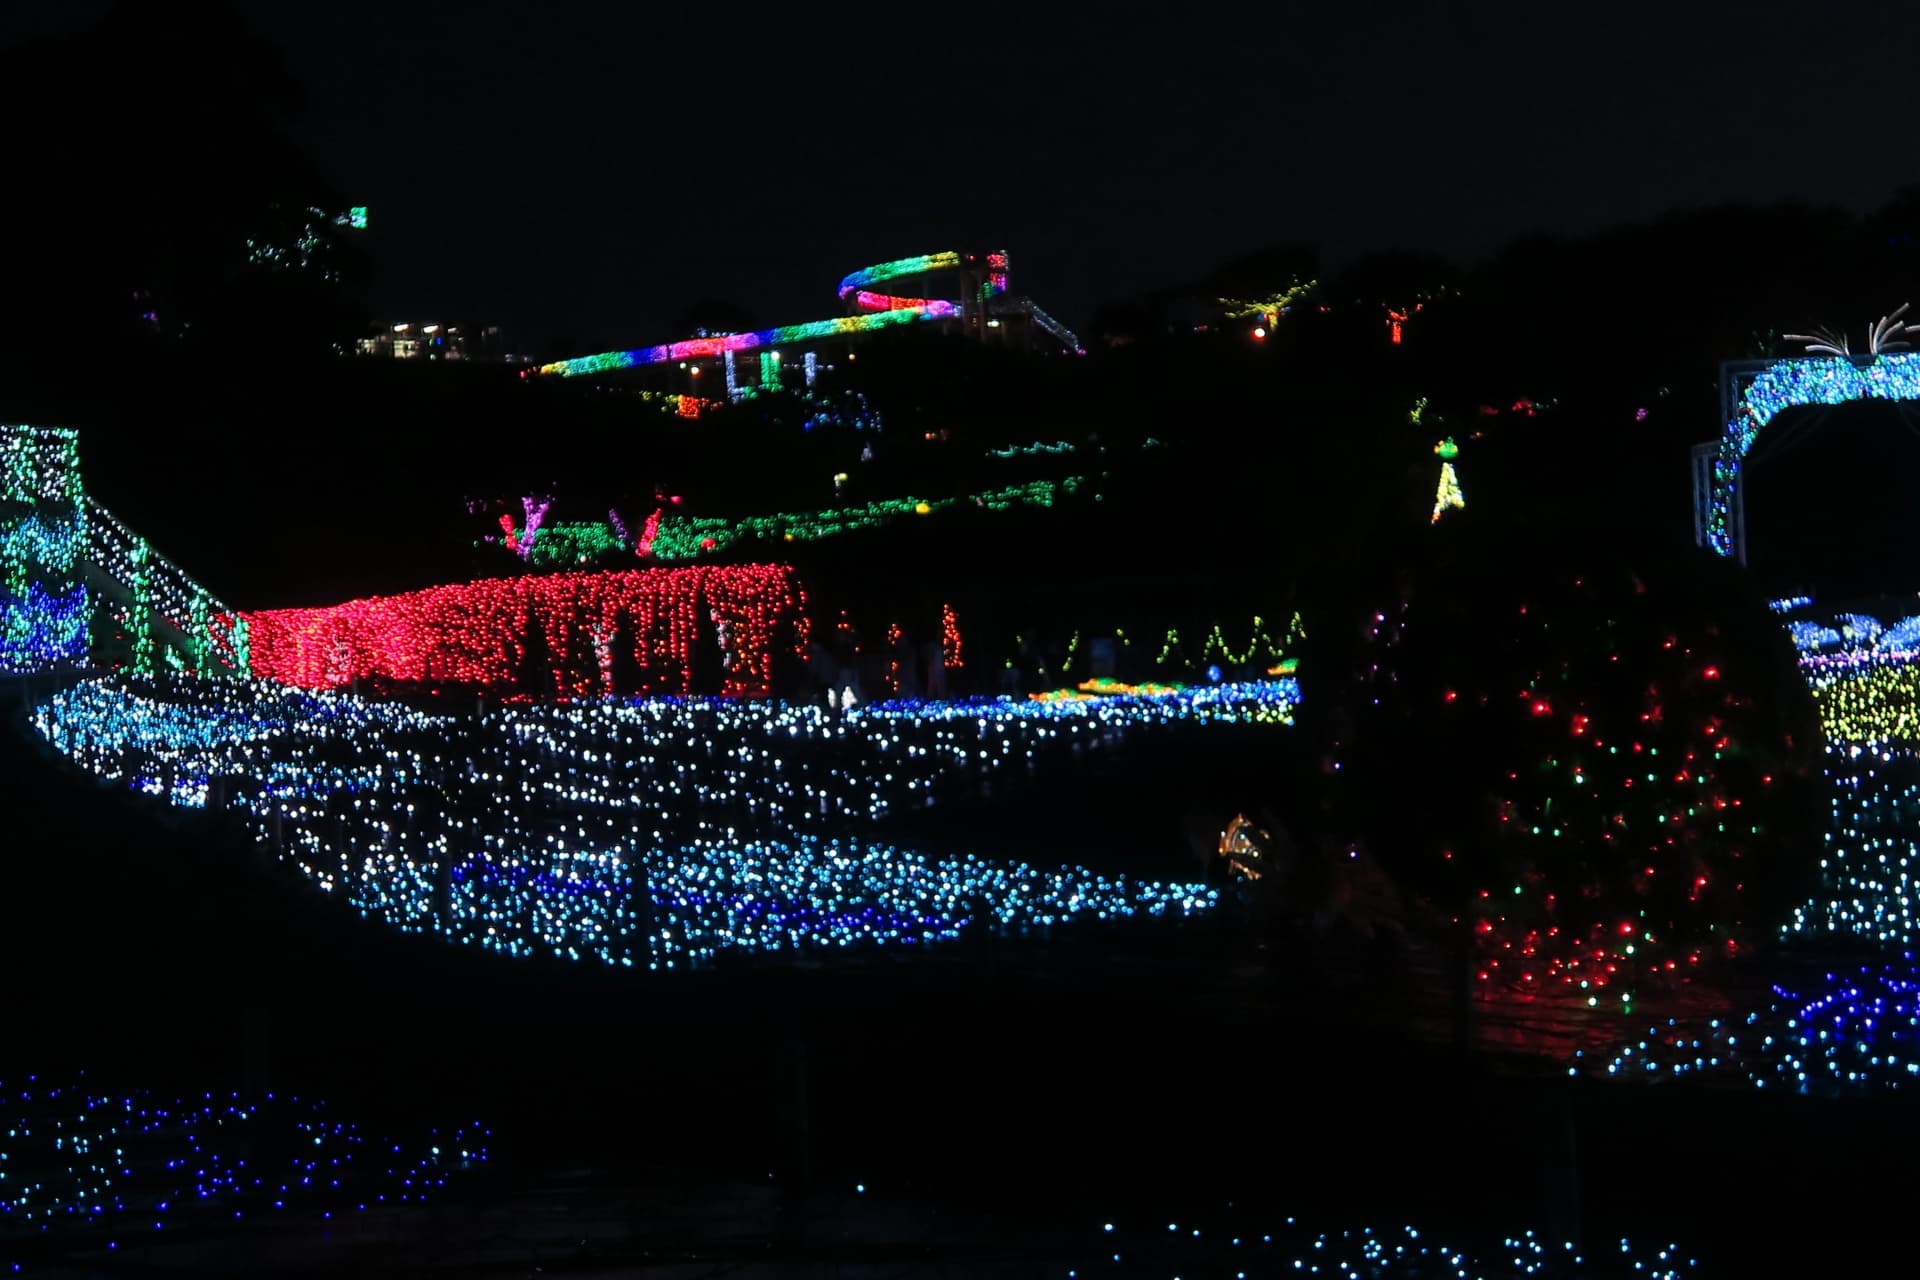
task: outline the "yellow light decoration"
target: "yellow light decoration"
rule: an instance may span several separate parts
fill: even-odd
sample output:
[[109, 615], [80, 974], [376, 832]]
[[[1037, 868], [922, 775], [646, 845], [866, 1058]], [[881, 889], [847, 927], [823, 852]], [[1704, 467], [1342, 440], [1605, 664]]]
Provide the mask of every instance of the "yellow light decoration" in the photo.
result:
[[1227, 318], [1234, 319], [1272, 318], [1280, 315], [1315, 288], [1318, 282], [1313, 279], [1290, 286], [1265, 298], [1249, 299], [1221, 298], [1219, 303], [1227, 308]]
[[1453, 463], [1443, 461], [1430, 523], [1437, 523], [1444, 512], [1450, 509], [1462, 509], [1465, 505], [1464, 496]]
[[1131, 684], [1111, 678], [1101, 677], [1082, 682], [1077, 687], [1080, 692], [1098, 696], [1106, 696], [1132, 694], [1162, 694], [1178, 692], [1186, 686], [1175, 684], [1166, 684], [1151, 682]]
[[1271, 838], [1269, 833], [1253, 825], [1244, 814], [1237, 814], [1222, 834], [1219, 844], [1219, 855], [1226, 860], [1232, 869], [1250, 881], [1259, 881], [1263, 872], [1263, 847]]

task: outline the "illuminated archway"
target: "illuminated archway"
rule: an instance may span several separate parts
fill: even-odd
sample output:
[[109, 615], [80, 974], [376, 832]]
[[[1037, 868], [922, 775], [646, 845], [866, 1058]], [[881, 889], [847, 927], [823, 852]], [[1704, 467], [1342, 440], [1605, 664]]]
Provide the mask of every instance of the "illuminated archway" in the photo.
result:
[[1755, 441], [1782, 411], [1799, 406], [1833, 406], [1863, 400], [1903, 401], [1920, 399], [1920, 353], [1909, 352], [1862, 357], [1842, 356], [1782, 359], [1751, 373], [1728, 371], [1736, 381], [1723, 384], [1729, 419], [1719, 440], [1695, 447], [1693, 476], [1697, 543], [1746, 563], [1746, 534], [1742, 485], [1742, 467]]

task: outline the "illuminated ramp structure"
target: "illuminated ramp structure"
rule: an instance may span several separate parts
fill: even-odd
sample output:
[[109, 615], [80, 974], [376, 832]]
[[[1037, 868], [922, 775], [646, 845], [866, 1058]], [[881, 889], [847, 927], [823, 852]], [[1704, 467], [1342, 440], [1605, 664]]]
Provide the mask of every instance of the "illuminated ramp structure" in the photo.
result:
[[[779, 349], [856, 336], [903, 325], [938, 321], [980, 338], [1007, 329], [1009, 320], [1030, 324], [1073, 353], [1082, 351], [1077, 335], [1026, 297], [1009, 294], [1009, 256], [1003, 249], [984, 253], [940, 252], [881, 263], [852, 272], [841, 280], [837, 294], [848, 313], [834, 318], [747, 332], [699, 337], [647, 347], [601, 353], [540, 365], [522, 375], [578, 377], [671, 363], [719, 360], [729, 395], [737, 395], [743, 384], [741, 360], [748, 361], [744, 381], [758, 386], [779, 385], [784, 377], [804, 377], [811, 386], [815, 364], [807, 352], [802, 372], [788, 373], [782, 368]], [[958, 298], [891, 292], [898, 282], [958, 278]]]
[[244, 675], [250, 670], [246, 619], [216, 598], [83, 491], [76, 433], [66, 428], [0, 425], [0, 674], [18, 674], [92, 667], [118, 667], [140, 672], [168, 669]]

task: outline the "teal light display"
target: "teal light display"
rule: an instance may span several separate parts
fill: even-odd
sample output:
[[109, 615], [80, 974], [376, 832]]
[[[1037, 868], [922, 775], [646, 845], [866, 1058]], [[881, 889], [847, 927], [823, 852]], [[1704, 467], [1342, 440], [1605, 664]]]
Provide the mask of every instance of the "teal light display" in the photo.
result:
[[[159, 667], [229, 674], [246, 674], [250, 655], [245, 620], [196, 583], [85, 493], [80, 476], [77, 434], [69, 429], [28, 426], [0, 426], [0, 673], [27, 673], [72, 663], [123, 665], [144, 673]], [[125, 637], [125, 651], [104, 642], [117, 634]]]
[[83, 659], [88, 648], [87, 591], [80, 571], [86, 521], [79, 488], [77, 438], [71, 430], [26, 426], [0, 426], [0, 672], [24, 673]]

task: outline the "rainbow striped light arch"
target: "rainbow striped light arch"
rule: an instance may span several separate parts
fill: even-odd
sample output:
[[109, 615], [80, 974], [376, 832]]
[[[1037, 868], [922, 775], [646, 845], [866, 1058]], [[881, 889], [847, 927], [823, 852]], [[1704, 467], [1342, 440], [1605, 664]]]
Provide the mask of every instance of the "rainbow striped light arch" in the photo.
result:
[[606, 352], [537, 366], [529, 372], [545, 376], [574, 377], [604, 373], [621, 369], [690, 359], [718, 357], [730, 353], [863, 334], [898, 325], [960, 316], [967, 301], [893, 295], [871, 290], [867, 286], [959, 269], [982, 263], [985, 273], [978, 302], [1007, 292], [1008, 256], [1004, 249], [976, 255], [947, 251], [876, 264], [851, 273], [841, 280], [837, 294], [858, 314], [719, 337], [699, 338], [629, 350]]

